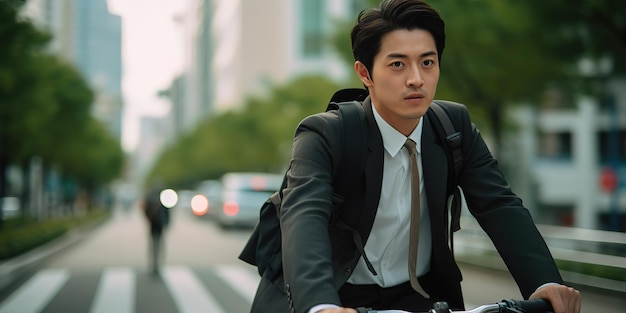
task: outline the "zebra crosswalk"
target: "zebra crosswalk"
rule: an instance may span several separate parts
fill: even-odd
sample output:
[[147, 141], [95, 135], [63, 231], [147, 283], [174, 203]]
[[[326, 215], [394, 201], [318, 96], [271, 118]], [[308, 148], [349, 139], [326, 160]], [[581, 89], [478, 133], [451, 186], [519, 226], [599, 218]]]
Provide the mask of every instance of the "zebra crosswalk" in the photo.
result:
[[240, 265], [220, 265], [206, 268], [193, 268], [185, 266], [165, 266], [159, 276], [153, 276], [144, 269], [128, 267], [109, 267], [95, 273], [88, 271], [78, 271], [72, 272], [66, 269], [47, 268], [39, 271], [0, 303], [0, 313], [54, 313], [58, 312], [97, 313], [142, 313], [146, 312], [191, 313], [239, 313], [248, 311], [260, 279], [254, 268]]
[[136, 282], [132, 270], [128, 268], [110, 268], [105, 271], [98, 286], [98, 291], [94, 300], [91, 312], [96, 313], [118, 312], [121, 313], [132, 313], [134, 294]]

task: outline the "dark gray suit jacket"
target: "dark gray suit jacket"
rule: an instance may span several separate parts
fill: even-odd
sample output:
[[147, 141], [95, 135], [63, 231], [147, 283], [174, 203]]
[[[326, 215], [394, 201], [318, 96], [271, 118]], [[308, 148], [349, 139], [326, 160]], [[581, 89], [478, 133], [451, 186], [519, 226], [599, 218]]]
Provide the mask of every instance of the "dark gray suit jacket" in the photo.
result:
[[[340, 166], [342, 141], [341, 126], [337, 113], [333, 111], [316, 114], [303, 120], [297, 128], [293, 145], [293, 154], [288, 173], [288, 185], [284, 192], [281, 213], [283, 276], [270, 280], [263, 276], [253, 307], [252, 312], [307, 312], [312, 306], [322, 303], [341, 304], [338, 291], [349, 277], [361, 256], [355, 244], [355, 232], [363, 243], [367, 241], [376, 213], [381, 191], [384, 151], [382, 137], [374, 119], [369, 96], [363, 103], [368, 122], [368, 149], [363, 177], [355, 177], [353, 190], [342, 200], [333, 194], [333, 178]], [[542, 237], [537, 230], [528, 211], [523, 207], [520, 199], [511, 191], [500, 170], [477, 129], [471, 122], [466, 107], [456, 104], [448, 104], [444, 106], [455, 126], [463, 135], [462, 147], [463, 165], [459, 178], [470, 211], [491, 238], [516, 281], [524, 297], [528, 297], [537, 287], [547, 282], [562, 282], [559, 272]], [[435, 281], [424, 287], [435, 300], [446, 300], [454, 307], [463, 307], [460, 283], [462, 276], [449, 248], [447, 198], [452, 191], [447, 189], [448, 165], [444, 148], [435, 132], [438, 125], [426, 115], [423, 120], [422, 149], [423, 172], [431, 222], [433, 250], [430, 275]], [[340, 218], [356, 232], [329, 226], [332, 218]], [[338, 212], [332, 208], [342, 202], [353, 209]], [[344, 212], [360, 212], [359, 216], [346, 216]]]

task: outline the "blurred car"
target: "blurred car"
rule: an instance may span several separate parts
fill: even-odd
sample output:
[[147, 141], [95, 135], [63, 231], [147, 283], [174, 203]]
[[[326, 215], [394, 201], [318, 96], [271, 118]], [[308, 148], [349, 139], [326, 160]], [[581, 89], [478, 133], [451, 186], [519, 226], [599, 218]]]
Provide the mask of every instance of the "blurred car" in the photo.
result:
[[222, 178], [221, 182], [223, 187], [220, 200], [220, 205], [221, 209], [217, 216], [217, 221], [219, 225], [223, 227], [236, 226], [253, 226], [258, 222], [260, 209], [264, 202], [275, 192], [279, 190], [283, 179], [282, 175], [266, 173], [227, 173]]
[[197, 216], [207, 216], [212, 217], [216, 216], [220, 209], [220, 200], [222, 188], [222, 183], [218, 180], [203, 180], [197, 187], [195, 191], [196, 192], [192, 200], [191, 208], [193, 213]]
[[192, 199], [195, 194], [196, 194], [194, 191], [190, 190], [177, 190], [177, 195], [176, 208], [180, 208], [182, 210], [187, 210], [191, 208], [192, 208]]

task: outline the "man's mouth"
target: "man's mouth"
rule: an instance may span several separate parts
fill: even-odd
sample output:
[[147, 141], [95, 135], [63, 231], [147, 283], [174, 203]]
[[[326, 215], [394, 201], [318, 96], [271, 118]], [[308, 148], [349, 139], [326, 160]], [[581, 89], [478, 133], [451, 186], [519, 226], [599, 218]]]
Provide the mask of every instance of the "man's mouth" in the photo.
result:
[[405, 99], [410, 100], [416, 99], [420, 99], [424, 98], [424, 95], [417, 93], [412, 93], [408, 95], [405, 98]]

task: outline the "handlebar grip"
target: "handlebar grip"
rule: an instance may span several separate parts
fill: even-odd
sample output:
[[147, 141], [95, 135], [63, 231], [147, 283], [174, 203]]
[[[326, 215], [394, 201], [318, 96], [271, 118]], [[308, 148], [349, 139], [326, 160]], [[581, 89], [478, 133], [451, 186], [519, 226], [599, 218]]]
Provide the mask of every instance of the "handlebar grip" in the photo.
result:
[[535, 313], [554, 312], [550, 302], [545, 299], [533, 299], [531, 300], [511, 300], [514, 304], [525, 312], [530, 313]]

